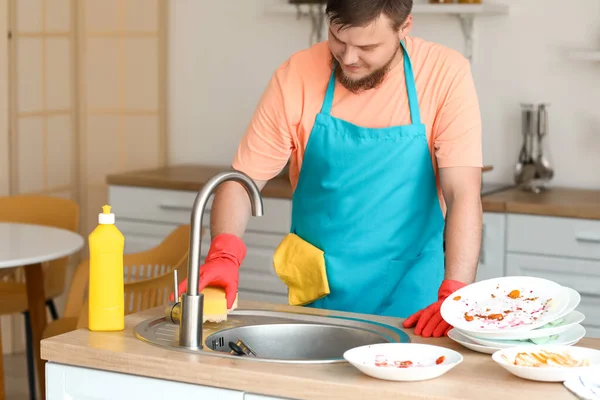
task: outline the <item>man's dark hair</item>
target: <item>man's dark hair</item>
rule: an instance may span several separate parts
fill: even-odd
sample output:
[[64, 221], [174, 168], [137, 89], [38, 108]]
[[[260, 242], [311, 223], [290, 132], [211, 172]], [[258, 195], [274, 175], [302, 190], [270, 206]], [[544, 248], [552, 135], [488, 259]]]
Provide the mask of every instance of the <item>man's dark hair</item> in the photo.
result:
[[413, 4], [413, 0], [327, 0], [326, 12], [332, 24], [340, 25], [340, 29], [351, 27], [363, 27], [369, 24], [378, 18], [382, 13], [388, 17], [392, 23], [392, 27], [395, 31], [399, 30], [402, 25], [411, 12]]

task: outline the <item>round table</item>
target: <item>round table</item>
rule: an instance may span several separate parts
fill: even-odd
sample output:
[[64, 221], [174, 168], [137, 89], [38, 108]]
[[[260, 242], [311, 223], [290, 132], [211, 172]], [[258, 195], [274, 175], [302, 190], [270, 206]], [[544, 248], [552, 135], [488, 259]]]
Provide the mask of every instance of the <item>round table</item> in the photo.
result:
[[[0, 275], [12, 268], [19, 267], [25, 267], [26, 286], [31, 325], [34, 354], [40, 397], [45, 399], [45, 378], [44, 363], [40, 357], [40, 343], [43, 332], [47, 324], [45, 305], [46, 301], [42, 268], [42, 263], [59, 259], [77, 253], [84, 245], [84, 238], [75, 232], [53, 227], [32, 224], [16, 223], [0, 223]], [[2, 357], [0, 355], [0, 382], [3, 383]], [[0, 398], [4, 398], [4, 385], [0, 383]], [[0, 353], [1, 355], [1, 335], [0, 337]]]

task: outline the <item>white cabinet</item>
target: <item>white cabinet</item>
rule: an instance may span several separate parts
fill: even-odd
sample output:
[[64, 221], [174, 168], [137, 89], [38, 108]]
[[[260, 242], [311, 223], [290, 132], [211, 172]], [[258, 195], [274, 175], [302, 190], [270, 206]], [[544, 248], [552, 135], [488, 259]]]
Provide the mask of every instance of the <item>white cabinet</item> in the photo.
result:
[[600, 221], [579, 219], [509, 214], [507, 218], [506, 275], [527, 275], [549, 279], [563, 285], [571, 287], [581, 293], [581, 302], [577, 309], [587, 317], [582, 324], [587, 330], [586, 336], [600, 338]]
[[483, 213], [482, 237], [479, 262], [476, 279], [477, 281], [504, 276], [505, 256], [506, 215], [502, 213]]
[[[109, 202], [116, 216], [116, 224], [125, 236], [125, 252], [129, 253], [143, 251], [157, 245], [177, 226], [190, 223], [192, 207], [198, 192], [137, 187], [119, 186], [111, 185], [109, 189]], [[247, 253], [240, 269], [239, 300], [251, 300], [287, 304], [287, 287], [274, 272], [272, 258], [274, 251], [289, 229], [291, 221], [291, 201], [286, 199], [263, 198], [264, 212], [263, 217], [251, 217], [243, 239], [247, 247]], [[212, 196], [203, 214], [202, 223], [206, 234], [202, 237], [201, 260], [206, 255], [210, 246], [210, 213], [212, 202]]]
[[600, 261], [600, 220], [593, 220], [526, 215], [509, 214], [507, 222], [507, 250], [510, 252], [536, 254], [586, 259]]
[[78, 367], [48, 362], [46, 366], [46, 400], [119, 400], [142, 399], [149, 400], [180, 399], [244, 400], [244, 392], [165, 380], [112, 372]]

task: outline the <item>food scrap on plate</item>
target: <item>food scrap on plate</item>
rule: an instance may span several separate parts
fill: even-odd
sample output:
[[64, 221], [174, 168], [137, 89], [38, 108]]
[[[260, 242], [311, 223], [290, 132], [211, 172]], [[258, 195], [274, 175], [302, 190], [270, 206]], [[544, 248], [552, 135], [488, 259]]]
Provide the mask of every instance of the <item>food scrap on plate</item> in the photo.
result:
[[446, 357], [442, 355], [434, 360], [429, 360], [426, 362], [420, 362], [418, 361], [414, 362], [411, 360], [394, 360], [390, 361], [386, 356], [382, 355], [376, 355], [375, 358], [374, 365], [378, 367], [406, 368], [413, 367], [428, 367], [442, 364]]
[[518, 352], [513, 361], [511, 361], [502, 353], [502, 357], [504, 360], [517, 366], [538, 367], [576, 367], [589, 366], [590, 362], [588, 359], [578, 360], [574, 358], [566, 352], [560, 353], [543, 350], [539, 352]]

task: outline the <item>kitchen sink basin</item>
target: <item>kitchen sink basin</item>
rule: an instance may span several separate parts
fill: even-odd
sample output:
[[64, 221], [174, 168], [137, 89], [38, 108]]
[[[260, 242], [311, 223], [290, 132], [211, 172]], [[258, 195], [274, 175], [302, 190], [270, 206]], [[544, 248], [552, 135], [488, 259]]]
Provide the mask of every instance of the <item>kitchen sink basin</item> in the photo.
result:
[[203, 328], [204, 345], [202, 349], [193, 349], [179, 346], [178, 341], [179, 326], [165, 317], [145, 321], [134, 328], [135, 335], [141, 340], [164, 348], [198, 354], [232, 358], [242, 358], [255, 361], [289, 363], [327, 363], [344, 362], [343, 353], [350, 348], [371, 344], [394, 342], [410, 342], [408, 335], [399, 329], [389, 325], [362, 319], [333, 316], [318, 316], [293, 312], [258, 310], [236, 310], [228, 315], [228, 320], [221, 323], [204, 323]]

